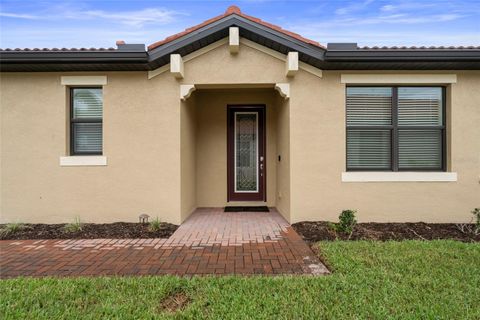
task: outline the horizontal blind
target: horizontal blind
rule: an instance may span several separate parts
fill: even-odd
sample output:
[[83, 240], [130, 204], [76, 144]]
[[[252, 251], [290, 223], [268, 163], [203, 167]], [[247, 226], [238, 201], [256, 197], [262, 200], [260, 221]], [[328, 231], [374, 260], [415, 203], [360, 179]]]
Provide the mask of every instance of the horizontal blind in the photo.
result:
[[102, 93], [102, 89], [98, 88], [74, 88], [73, 91], [73, 119], [92, 118], [102, 118], [103, 108]]
[[75, 153], [102, 153], [102, 123], [73, 123], [73, 129], [74, 141], [73, 141]]
[[443, 120], [442, 117], [442, 88], [438, 87], [398, 87], [398, 126], [437, 126], [442, 125]]
[[398, 150], [399, 158], [399, 168], [409, 168], [416, 169], [420, 168], [433, 169], [441, 168], [442, 162], [442, 132], [439, 128], [438, 130], [399, 130]]
[[392, 123], [391, 109], [392, 105], [392, 88], [384, 87], [347, 87], [347, 125], [352, 126], [378, 126], [391, 125]]
[[353, 169], [391, 169], [391, 130], [354, 130], [352, 129], [347, 131], [347, 167]]

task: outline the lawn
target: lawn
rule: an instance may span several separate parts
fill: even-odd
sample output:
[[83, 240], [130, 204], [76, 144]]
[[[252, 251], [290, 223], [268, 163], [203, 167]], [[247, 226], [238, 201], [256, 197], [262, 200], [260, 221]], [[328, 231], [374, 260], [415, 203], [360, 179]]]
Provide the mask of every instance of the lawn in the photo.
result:
[[[171, 277], [112, 278], [36, 279], [25, 278], [0, 281], [0, 319], [136, 319], [166, 318], [195, 319], [199, 318], [224, 319], [480, 319], [480, 244], [447, 241], [363, 242], [338, 242], [319, 242], [321, 252], [334, 274], [323, 277], [207, 277], [190, 279]], [[176, 312], [168, 312], [163, 307], [165, 298], [176, 293], [182, 293], [191, 302]]]

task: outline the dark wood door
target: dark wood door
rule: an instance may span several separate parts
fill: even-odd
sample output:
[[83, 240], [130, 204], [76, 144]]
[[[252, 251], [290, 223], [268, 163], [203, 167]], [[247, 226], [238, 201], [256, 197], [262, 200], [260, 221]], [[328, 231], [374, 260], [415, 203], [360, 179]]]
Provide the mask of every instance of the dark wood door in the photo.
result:
[[266, 201], [266, 162], [265, 147], [266, 143], [265, 126], [265, 105], [228, 105], [227, 120], [227, 151], [228, 201]]

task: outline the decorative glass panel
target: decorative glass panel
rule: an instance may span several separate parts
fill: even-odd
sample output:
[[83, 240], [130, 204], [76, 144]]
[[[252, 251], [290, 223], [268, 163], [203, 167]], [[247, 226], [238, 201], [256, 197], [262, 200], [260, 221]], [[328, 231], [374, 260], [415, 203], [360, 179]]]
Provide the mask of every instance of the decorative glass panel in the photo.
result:
[[102, 118], [103, 103], [102, 98], [102, 89], [98, 88], [75, 88], [73, 91], [73, 119], [92, 118]]
[[399, 168], [424, 168], [437, 169], [441, 167], [442, 161], [442, 134], [441, 130], [399, 130]]
[[254, 192], [258, 190], [257, 185], [257, 113], [243, 113], [237, 112], [235, 115], [235, 192]]
[[349, 130], [347, 133], [347, 167], [351, 169], [391, 169], [391, 135], [390, 130]]
[[74, 141], [73, 141], [75, 153], [102, 153], [102, 123], [74, 123], [73, 126]]
[[438, 126], [442, 125], [442, 88], [438, 87], [398, 87], [398, 126]]
[[392, 88], [386, 87], [347, 87], [347, 126], [374, 126], [391, 125], [392, 123], [391, 111], [392, 105]]

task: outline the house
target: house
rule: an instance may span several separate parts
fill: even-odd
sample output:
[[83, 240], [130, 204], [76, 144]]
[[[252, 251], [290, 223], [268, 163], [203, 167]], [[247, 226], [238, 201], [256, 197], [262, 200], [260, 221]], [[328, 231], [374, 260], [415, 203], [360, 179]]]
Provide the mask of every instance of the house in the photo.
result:
[[290, 223], [305, 220], [336, 220], [341, 209], [357, 209], [360, 221], [394, 222], [398, 221], [455, 222], [468, 221], [471, 209], [480, 206], [480, 47], [359, 47], [354, 43], [330, 43], [325, 46], [241, 12], [238, 7], [230, 6], [225, 13], [147, 47], [118, 41], [116, 49], [2, 49], [1, 54], [1, 222], [61, 223], [71, 221], [77, 216], [89, 222], [138, 221], [139, 214], [145, 213], [167, 222], [182, 223], [195, 208], [235, 205], [267, 205], [276, 208]]

